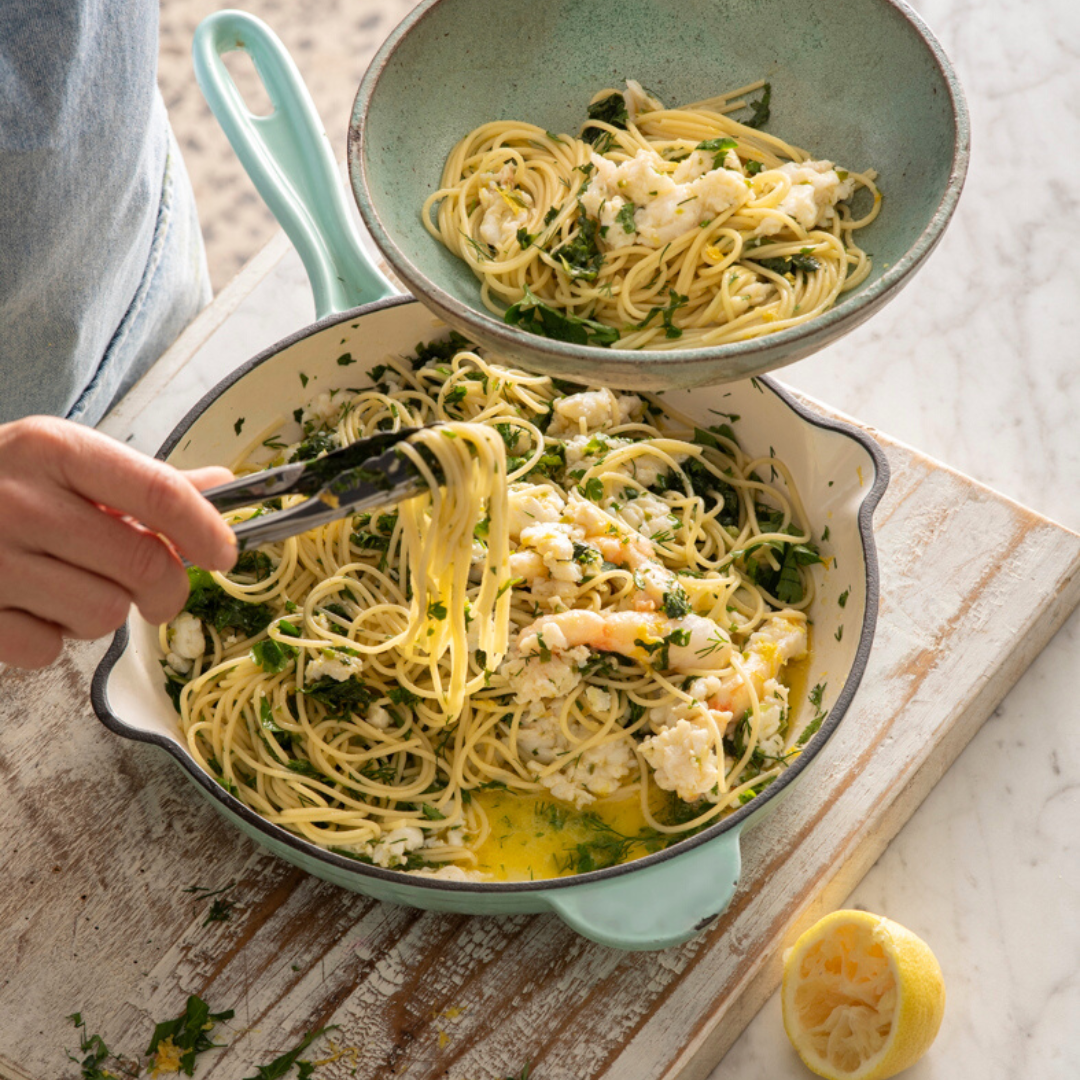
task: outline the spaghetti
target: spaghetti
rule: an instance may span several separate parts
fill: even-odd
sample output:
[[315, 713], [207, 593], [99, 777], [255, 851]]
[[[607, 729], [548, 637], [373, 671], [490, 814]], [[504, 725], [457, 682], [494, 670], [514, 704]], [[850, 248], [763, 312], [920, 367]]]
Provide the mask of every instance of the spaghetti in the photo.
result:
[[[283, 460], [295, 460], [379, 431], [443, 421], [412, 453], [432, 492], [379, 514], [361, 514], [245, 555], [228, 576], [195, 570], [187, 610], [161, 631], [163, 662], [188, 747], [197, 761], [257, 813], [320, 846], [377, 865], [458, 879], [504, 877], [486, 856], [499, 800], [532, 800], [538, 820], [574, 825], [576, 842], [541, 875], [578, 872], [652, 851], [715, 822], [763, 789], [798, 751], [799, 725], [792, 723], [783, 666], [807, 654], [806, 610], [813, 598], [812, 565], [821, 561], [790, 475], [781, 460], [746, 455], [728, 423], [704, 430], [648, 398], [576, 387], [492, 364], [456, 336], [409, 359], [391, 358], [371, 371], [371, 389], [322, 395], [303, 410], [303, 440], [266, 439]], [[633, 805], [637, 828], [616, 832], [605, 807]]]
[[[604, 89], [594, 99], [581, 138], [556, 134], [522, 121], [493, 121], [473, 130], [453, 149], [445, 165], [440, 188], [425, 201], [422, 216], [428, 231], [468, 265], [480, 282], [486, 308], [534, 333], [577, 343], [635, 349], [684, 349], [742, 341], [804, 323], [825, 311], [870, 274], [871, 262], [852, 235], [875, 219], [882, 203], [871, 170], [857, 174], [821, 160], [757, 128], [767, 119], [771, 88], [762, 82], [695, 104], [669, 110], [631, 79], [625, 92]], [[738, 123], [726, 114], [747, 107], [746, 95], [763, 89], [748, 123]], [[860, 188], [869, 191], [873, 203], [863, 216], [854, 218], [849, 204]]]

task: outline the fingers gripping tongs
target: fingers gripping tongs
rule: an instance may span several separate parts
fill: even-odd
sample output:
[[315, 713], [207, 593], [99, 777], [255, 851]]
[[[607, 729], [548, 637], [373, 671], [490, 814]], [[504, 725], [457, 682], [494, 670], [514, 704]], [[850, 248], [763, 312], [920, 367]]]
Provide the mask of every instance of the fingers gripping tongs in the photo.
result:
[[286, 495], [309, 495], [305, 501], [279, 511], [261, 512], [233, 526], [239, 552], [296, 535], [354, 513], [408, 499], [425, 490], [427, 485], [411, 460], [397, 450], [398, 445], [423, 429], [413, 427], [365, 438], [313, 460], [291, 463], [242, 477], [202, 493], [220, 512], [255, 505]]

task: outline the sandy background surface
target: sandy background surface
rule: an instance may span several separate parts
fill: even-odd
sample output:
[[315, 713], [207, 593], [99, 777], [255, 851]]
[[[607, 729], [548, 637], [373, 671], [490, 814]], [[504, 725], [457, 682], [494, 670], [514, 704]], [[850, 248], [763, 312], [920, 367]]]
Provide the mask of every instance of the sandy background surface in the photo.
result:
[[[285, 43], [308, 85], [337, 156], [344, 161], [347, 130], [352, 104], [361, 76], [383, 40], [411, 8], [415, 0], [235, 0], [234, 4], [209, 0], [162, 0], [160, 11], [160, 51], [159, 84], [192, 179], [206, 243], [211, 276], [215, 290], [220, 290], [273, 233], [277, 225], [252, 185], [207, 106], [196, 83], [191, 62], [191, 42], [196, 26], [205, 16], [225, 7], [236, 7], [263, 18]], [[260, 94], [254, 68], [244, 55], [233, 53], [225, 60], [254, 112], [264, 112], [265, 94]]]

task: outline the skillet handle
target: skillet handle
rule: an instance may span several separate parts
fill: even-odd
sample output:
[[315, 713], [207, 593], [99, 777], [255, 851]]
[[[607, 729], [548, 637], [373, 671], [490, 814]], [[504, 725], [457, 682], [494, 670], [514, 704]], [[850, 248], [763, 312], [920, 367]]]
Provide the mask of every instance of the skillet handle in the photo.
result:
[[[364, 253], [357, 228], [345, 200], [340, 175], [325, 131], [297, 68], [278, 37], [261, 20], [240, 11], [222, 10], [206, 18], [197, 28], [193, 40], [193, 60], [196, 77], [203, 94], [255, 186], [301, 255], [314, 292], [318, 319], [397, 293]], [[266, 117], [250, 113], [221, 57], [233, 49], [248, 53], [274, 107]]]
[[593, 883], [549, 891], [544, 897], [556, 914], [575, 931], [593, 941], [612, 948], [636, 951], [665, 949], [679, 945], [695, 936], [727, 909], [735, 893], [741, 869], [740, 825], [692, 850], [647, 868]]

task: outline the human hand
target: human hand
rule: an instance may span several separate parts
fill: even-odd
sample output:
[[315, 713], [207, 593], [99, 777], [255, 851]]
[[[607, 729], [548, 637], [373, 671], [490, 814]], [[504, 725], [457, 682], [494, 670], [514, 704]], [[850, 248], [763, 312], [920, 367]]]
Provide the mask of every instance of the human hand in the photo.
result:
[[179, 555], [207, 569], [230, 570], [237, 558], [234, 534], [198, 491], [232, 479], [231, 472], [218, 466], [184, 472], [132, 450], [91, 429], [51, 417], [32, 417], [0, 426], [0, 662], [30, 668], [47, 666], [60, 654], [64, 638], [95, 639], [121, 626], [133, 602], [151, 623], [167, 622], [180, 611], [188, 596], [188, 581]]

